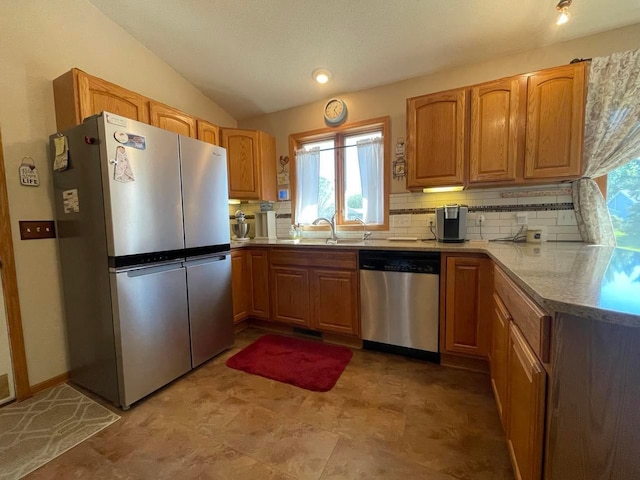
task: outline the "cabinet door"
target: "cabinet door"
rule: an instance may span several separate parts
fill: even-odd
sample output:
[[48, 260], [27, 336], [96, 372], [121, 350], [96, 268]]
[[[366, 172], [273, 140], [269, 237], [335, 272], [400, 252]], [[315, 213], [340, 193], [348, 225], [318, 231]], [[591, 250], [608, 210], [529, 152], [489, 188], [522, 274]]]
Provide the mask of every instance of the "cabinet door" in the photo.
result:
[[514, 77], [471, 87], [471, 127], [470, 132], [469, 183], [504, 182], [515, 182], [517, 165], [523, 154], [522, 141], [526, 116], [526, 77]]
[[106, 81], [89, 75], [81, 71], [76, 71], [77, 75], [80, 117], [77, 123], [81, 123], [85, 118], [103, 111], [107, 111], [118, 115], [145, 123], [149, 123], [149, 101], [147, 98]]
[[510, 329], [508, 359], [507, 394], [508, 398], [507, 421], [507, 438], [509, 451], [516, 476], [519, 480], [540, 480], [541, 476], [546, 382], [546, 374], [516, 325], [511, 321]]
[[150, 101], [150, 123], [155, 126], [187, 137], [196, 138], [196, 119], [174, 108], [152, 101]]
[[586, 63], [579, 63], [546, 70], [531, 75], [528, 80], [527, 119], [524, 179], [557, 179], [577, 177], [581, 175], [582, 165], [581, 161], [584, 129], [586, 79]]
[[257, 131], [233, 129], [222, 129], [221, 136], [222, 146], [227, 149], [228, 174], [229, 194], [230, 198], [243, 199], [260, 199], [258, 154], [259, 155], [258, 138]]
[[232, 287], [233, 313], [234, 323], [240, 322], [248, 317], [248, 299], [247, 292], [251, 289], [250, 278], [247, 274], [247, 270], [245, 251], [241, 249], [236, 249], [231, 251], [232, 279]]
[[466, 104], [467, 89], [460, 89], [407, 99], [407, 149], [408, 167], [407, 188], [418, 188], [438, 186], [463, 185], [464, 179]]
[[311, 295], [313, 306], [311, 327], [316, 330], [354, 335], [359, 335], [360, 330], [359, 325], [358, 280], [357, 271], [325, 270], [313, 269], [311, 273]]
[[309, 271], [307, 268], [295, 267], [277, 267], [273, 266], [271, 270], [271, 281], [273, 313], [273, 320], [283, 322], [289, 324], [308, 327], [310, 323], [309, 277]]
[[509, 324], [510, 318], [506, 308], [498, 295], [494, 293], [494, 304], [492, 334], [492, 339], [490, 353], [491, 383], [498, 410], [504, 428], [506, 428], [506, 407], [508, 352], [509, 330]]
[[197, 139], [216, 145], [220, 145], [220, 129], [219, 127], [208, 122], [201, 120], [197, 120]]
[[251, 280], [251, 287], [249, 301], [249, 315], [257, 318], [266, 319], [270, 319], [269, 282], [268, 283], [269, 276], [268, 249], [252, 249], [247, 251], [247, 260], [249, 276]]
[[447, 352], [460, 353], [483, 357], [487, 357], [489, 339], [488, 332], [491, 326], [488, 315], [488, 303], [491, 293], [491, 262], [488, 258], [466, 257], [446, 257], [445, 341], [445, 348]]

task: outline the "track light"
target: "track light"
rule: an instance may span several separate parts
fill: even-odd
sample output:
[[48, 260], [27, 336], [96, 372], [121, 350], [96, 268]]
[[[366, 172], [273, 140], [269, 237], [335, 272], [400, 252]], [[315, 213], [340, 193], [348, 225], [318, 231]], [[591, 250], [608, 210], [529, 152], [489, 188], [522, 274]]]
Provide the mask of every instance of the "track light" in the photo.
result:
[[568, 22], [570, 18], [569, 8], [572, 4], [572, 0], [560, 0], [556, 7], [556, 9], [559, 13], [556, 23], [558, 25], [562, 25]]

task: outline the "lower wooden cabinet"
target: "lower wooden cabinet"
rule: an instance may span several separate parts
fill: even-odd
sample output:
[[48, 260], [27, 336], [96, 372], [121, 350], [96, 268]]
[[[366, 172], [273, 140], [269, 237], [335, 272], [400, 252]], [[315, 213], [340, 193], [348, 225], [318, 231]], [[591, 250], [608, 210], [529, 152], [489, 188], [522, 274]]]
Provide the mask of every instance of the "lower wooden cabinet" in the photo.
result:
[[357, 267], [357, 253], [353, 251], [337, 250], [332, 249], [330, 256], [326, 250], [311, 250], [273, 249], [270, 256], [271, 270], [271, 292], [273, 320], [318, 331], [356, 336], [360, 335], [359, 296], [359, 279]]
[[273, 320], [299, 326], [309, 327], [310, 321], [309, 274], [309, 269], [304, 267], [288, 266], [272, 266], [271, 271], [272, 296], [273, 312]]
[[352, 335], [360, 335], [358, 289], [358, 271], [324, 270], [312, 269], [311, 274], [311, 296], [313, 306], [311, 320], [311, 328], [321, 331]]
[[492, 339], [490, 352], [491, 384], [492, 388], [503, 427], [506, 427], [507, 403], [507, 374], [508, 370], [509, 326], [510, 318], [507, 310], [499, 296], [494, 293], [494, 306], [492, 332]]
[[245, 251], [244, 249], [235, 249], [231, 251], [232, 285], [233, 311], [234, 323], [237, 323], [247, 318], [248, 314], [248, 295], [247, 295], [250, 279], [247, 266]]
[[543, 445], [546, 384], [546, 373], [517, 326], [511, 321], [509, 332], [507, 391], [508, 404], [506, 414], [506, 430], [509, 451], [517, 480], [540, 480], [542, 473]]
[[492, 286], [492, 264], [489, 258], [478, 256], [451, 256], [444, 254], [443, 259], [443, 265], [445, 277], [444, 350], [449, 353], [460, 353], [480, 357], [487, 357], [489, 350], [491, 324], [490, 319], [490, 309]]
[[264, 248], [255, 249], [253, 248], [246, 251], [247, 261], [248, 276], [250, 280], [250, 287], [248, 295], [248, 313], [251, 317], [268, 320], [270, 316], [269, 281], [269, 272], [268, 249]]

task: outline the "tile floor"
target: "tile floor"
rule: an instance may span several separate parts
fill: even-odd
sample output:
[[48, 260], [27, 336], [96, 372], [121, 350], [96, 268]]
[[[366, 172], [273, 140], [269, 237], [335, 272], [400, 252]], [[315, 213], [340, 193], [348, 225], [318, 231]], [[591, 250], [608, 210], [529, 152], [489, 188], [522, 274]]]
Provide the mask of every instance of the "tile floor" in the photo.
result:
[[252, 479], [261, 480], [310, 479], [382, 479], [485, 480], [513, 479], [506, 445], [487, 377], [423, 362], [375, 352], [357, 351], [333, 390], [326, 393], [311, 392], [228, 368], [223, 361], [264, 333], [251, 327], [238, 336], [235, 348], [138, 403], [123, 415], [121, 420], [28, 476], [29, 480], [80, 478], [103, 479]]

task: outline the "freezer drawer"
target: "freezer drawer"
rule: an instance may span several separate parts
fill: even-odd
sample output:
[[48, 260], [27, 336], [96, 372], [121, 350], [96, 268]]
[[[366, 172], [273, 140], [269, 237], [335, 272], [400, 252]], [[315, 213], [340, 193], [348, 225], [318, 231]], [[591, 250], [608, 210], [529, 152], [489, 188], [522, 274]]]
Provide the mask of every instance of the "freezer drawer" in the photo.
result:
[[114, 296], [114, 324], [118, 360], [120, 396], [121, 406], [126, 407], [175, 379], [191, 369], [186, 281], [186, 271], [180, 262], [175, 264], [144, 268], [110, 274]]
[[234, 334], [231, 287], [231, 262], [230, 253], [212, 257], [186, 261], [189, 310], [191, 334], [192, 367], [196, 367], [216, 355], [232, 346], [234, 342]]

